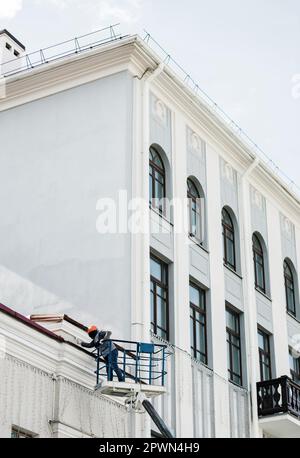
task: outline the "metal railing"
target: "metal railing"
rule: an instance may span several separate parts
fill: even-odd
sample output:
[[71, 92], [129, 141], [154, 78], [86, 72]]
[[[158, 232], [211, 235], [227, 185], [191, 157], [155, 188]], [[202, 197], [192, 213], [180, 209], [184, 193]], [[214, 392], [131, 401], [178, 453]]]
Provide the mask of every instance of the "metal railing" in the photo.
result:
[[282, 377], [274, 380], [271, 380], [257, 383], [258, 416], [260, 417], [282, 413], [289, 413], [299, 418], [300, 418], [300, 385], [294, 382], [287, 376]]
[[115, 24], [98, 30], [48, 47], [32, 52], [2, 63], [0, 67], [0, 74], [4, 76], [10, 76], [19, 72], [35, 68], [40, 66], [69, 56], [74, 54], [78, 54], [95, 48], [107, 43], [125, 38], [119, 33], [117, 33], [116, 29], [120, 24]]
[[[165, 386], [165, 378], [167, 374], [166, 369], [166, 359], [168, 355], [166, 345], [159, 345], [151, 343], [146, 343], [116, 340], [107, 340], [105, 343], [105, 350], [106, 358], [101, 355], [101, 349], [103, 353], [103, 346], [95, 350], [94, 353], [97, 365], [96, 373], [97, 381], [97, 386], [101, 380], [113, 381], [118, 377], [118, 373], [122, 375], [122, 381], [144, 384], [161, 386]], [[117, 355], [113, 352], [115, 348]]]

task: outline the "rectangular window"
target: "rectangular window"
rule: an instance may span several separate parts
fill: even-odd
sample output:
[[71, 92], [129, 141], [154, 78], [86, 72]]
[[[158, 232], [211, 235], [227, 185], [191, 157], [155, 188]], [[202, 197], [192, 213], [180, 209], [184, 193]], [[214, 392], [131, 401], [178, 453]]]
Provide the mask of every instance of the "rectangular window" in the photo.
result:
[[191, 345], [191, 353], [194, 358], [200, 361], [206, 365], [208, 361], [207, 354], [207, 334], [206, 311], [206, 295], [204, 290], [197, 286], [191, 283], [190, 286], [190, 323]]
[[150, 281], [151, 283], [151, 326], [152, 332], [166, 340], [169, 340], [169, 315], [168, 292], [168, 265], [151, 255], [151, 265], [150, 269], [151, 277]]
[[260, 375], [260, 380], [263, 381], [271, 380], [272, 376], [271, 365], [270, 339], [270, 336], [264, 332], [262, 330], [258, 329], [258, 347], [259, 353]]
[[13, 426], [11, 432], [11, 438], [33, 438], [37, 437], [37, 435], [33, 433], [26, 431], [18, 427]]
[[228, 308], [226, 308], [226, 321], [227, 343], [228, 367], [228, 372], [229, 380], [238, 385], [242, 385], [242, 376], [241, 353], [240, 323], [240, 318], [239, 314]]
[[298, 358], [294, 357], [292, 353], [292, 349], [290, 349], [289, 352], [290, 369], [291, 375], [292, 380], [300, 385], [300, 358]]

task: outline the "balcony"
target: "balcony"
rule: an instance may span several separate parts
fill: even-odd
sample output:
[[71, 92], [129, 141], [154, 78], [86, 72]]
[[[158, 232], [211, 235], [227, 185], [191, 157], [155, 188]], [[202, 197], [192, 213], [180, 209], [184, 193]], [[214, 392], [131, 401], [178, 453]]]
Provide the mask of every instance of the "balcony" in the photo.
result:
[[257, 386], [258, 413], [260, 426], [264, 433], [272, 437], [293, 438], [293, 437], [300, 438], [300, 386], [286, 376], [277, 379], [258, 383]]

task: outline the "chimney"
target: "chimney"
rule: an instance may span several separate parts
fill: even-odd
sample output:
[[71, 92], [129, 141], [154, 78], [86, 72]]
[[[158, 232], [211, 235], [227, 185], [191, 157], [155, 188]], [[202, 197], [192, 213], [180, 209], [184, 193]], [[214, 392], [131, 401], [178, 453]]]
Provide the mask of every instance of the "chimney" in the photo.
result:
[[23, 61], [21, 58], [25, 53], [25, 46], [18, 40], [8, 31], [5, 29], [0, 31], [0, 76], [18, 71], [22, 67]]

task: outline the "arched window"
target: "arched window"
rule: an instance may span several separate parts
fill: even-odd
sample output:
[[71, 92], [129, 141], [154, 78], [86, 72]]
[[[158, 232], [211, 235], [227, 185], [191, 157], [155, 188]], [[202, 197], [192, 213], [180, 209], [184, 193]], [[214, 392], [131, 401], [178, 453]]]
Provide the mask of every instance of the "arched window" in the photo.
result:
[[236, 271], [236, 259], [235, 240], [235, 236], [234, 225], [231, 217], [228, 211], [223, 207], [222, 214], [222, 221], [223, 235], [224, 257], [224, 263], [235, 271]]
[[164, 165], [160, 155], [154, 147], [150, 147], [150, 156], [149, 187], [149, 193], [150, 205], [161, 213], [164, 213], [164, 205], [163, 200], [166, 196], [166, 178]]
[[295, 289], [295, 285], [294, 276], [291, 268], [288, 262], [285, 259], [284, 264], [284, 278], [285, 282], [286, 302], [288, 312], [296, 316], [296, 306]]
[[261, 242], [256, 234], [254, 234], [253, 237], [253, 257], [254, 261], [255, 281], [255, 285], [257, 289], [264, 293], [266, 293], [266, 285], [265, 268], [265, 264], [264, 253], [263, 248]]
[[197, 188], [193, 181], [189, 178], [187, 181], [187, 196], [188, 200], [189, 220], [189, 231], [190, 235], [196, 238], [202, 243], [202, 221], [201, 202], [201, 198]]

